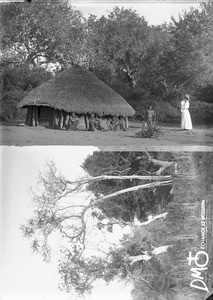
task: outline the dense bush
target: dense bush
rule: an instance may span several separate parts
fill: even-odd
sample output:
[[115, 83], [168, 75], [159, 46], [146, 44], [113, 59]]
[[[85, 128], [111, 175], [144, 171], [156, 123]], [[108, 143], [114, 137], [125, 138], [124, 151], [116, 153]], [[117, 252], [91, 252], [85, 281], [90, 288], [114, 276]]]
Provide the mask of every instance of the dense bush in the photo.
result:
[[213, 121], [213, 104], [204, 102], [196, 101], [190, 103], [190, 111], [192, 119], [193, 122], [205, 124], [212, 123]]
[[28, 69], [24, 66], [20, 66], [15, 69], [11, 68], [5, 68], [3, 73], [1, 74], [3, 85], [2, 83], [2, 88], [0, 106], [0, 115], [6, 120], [25, 120], [26, 110], [17, 108], [18, 103], [22, 100], [23, 97], [27, 95], [28, 92], [49, 79], [51, 77], [51, 73], [48, 72], [41, 68], [36, 68]]
[[[151, 99], [148, 96], [145, 100], [141, 99], [137, 99], [129, 100], [130, 105], [135, 109], [136, 113], [134, 117], [135, 120], [147, 120], [147, 111], [151, 105], [156, 114], [156, 122], [174, 122], [176, 123], [180, 121], [181, 114], [180, 109], [179, 101], [173, 105], [167, 102], [156, 100], [158, 99]], [[213, 104], [199, 101], [191, 101], [189, 110], [192, 118], [192, 122], [199, 124], [208, 124], [212, 123], [213, 119]]]
[[139, 132], [135, 134], [136, 137], [145, 138], [157, 138], [158, 136], [163, 134], [161, 128], [154, 126], [152, 126], [148, 125], [147, 128], [145, 128], [143, 127], [140, 132]]
[[196, 98], [196, 99], [200, 99], [198, 100], [202, 102], [213, 103], [213, 85], [211, 84], [212, 85], [208, 85], [204, 87], [198, 87], [196, 91], [195, 90]]
[[155, 111], [156, 119], [157, 122], [165, 122], [170, 121], [174, 118], [175, 118], [181, 115], [178, 109], [174, 107], [170, 104], [166, 102], [154, 100], [149, 100], [149, 99], [145, 101], [135, 102], [135, 101], [131, 103], [131, 101], [128, 102], [132, 105], [136, 112], [135, 116], [134, 116], [136, 120], [147, 120], [147, 111], [151, 105], [153, 110]]
[[2, 75], [3, 83], [3, 89], [4, 91], [8, 91], [16, 89], [25, 91], [29, 91], [51, 78], [52, 74], [44, 69], [40, 67], [28, 68], [25, 66], [20, 65], [19, 67], [13, 68], [8, 69], [10, 68], [5, 69]]
[[26, 111], [23, 109], [21, 109], [17, 108], [18, 103], [22, 100], [21, 99], [28, 93], [21, 90], [14, 90], [12, 91], [8, 91], [3, 94], [0, 104], [0, 115], [6, 120], [23, 120], [25, 119]]

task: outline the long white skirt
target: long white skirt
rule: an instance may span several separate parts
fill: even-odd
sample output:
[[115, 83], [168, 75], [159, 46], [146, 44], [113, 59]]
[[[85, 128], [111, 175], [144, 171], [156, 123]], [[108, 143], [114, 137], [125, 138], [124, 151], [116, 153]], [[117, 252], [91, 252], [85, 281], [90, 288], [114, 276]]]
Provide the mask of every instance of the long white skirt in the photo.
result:
[[181, 114], [181, 129], [185, 129], [189, 130], [193, 129], [192, 124], [191, 118], [190, 114], [188, 110], [184, 110]]

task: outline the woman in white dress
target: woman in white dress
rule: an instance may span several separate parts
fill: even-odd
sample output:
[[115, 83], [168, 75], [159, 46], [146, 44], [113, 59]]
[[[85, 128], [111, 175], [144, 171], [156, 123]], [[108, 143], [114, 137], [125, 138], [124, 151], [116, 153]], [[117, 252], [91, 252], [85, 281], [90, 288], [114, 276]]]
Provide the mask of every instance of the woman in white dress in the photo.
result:
[[181, 102], [181, 129], [185, 130], [189, 130], [193, 129], [192, 124], [191, 117], [189, 111], [189, 102], [190, 98], [189, 95], [185, 95], [183, 100]]

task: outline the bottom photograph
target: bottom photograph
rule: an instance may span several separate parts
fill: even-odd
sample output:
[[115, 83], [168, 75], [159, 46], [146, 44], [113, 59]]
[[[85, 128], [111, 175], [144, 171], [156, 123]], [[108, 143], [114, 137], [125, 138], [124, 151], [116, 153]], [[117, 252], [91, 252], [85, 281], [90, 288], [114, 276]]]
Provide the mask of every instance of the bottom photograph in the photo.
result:
[[213, 287], [213, 152], [144, 152], [102, 151], [95, 147], [48, 147], [7, 147], [1, 146], [1, 279], [0, 300], [47, 300], [76, 300], [80, 299], [91, 300], [105, 299], [118, 300], [191, 300], [212, 299]]

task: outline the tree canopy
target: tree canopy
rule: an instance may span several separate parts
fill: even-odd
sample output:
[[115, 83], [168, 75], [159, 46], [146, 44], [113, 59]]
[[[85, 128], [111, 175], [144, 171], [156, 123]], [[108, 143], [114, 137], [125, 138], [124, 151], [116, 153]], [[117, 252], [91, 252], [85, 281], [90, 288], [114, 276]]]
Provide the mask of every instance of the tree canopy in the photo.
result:
[[78, 52], [81, 45], [82, 35], [82, 17], [80, 12], [73, 10], [66, 1], [54, 3], [52, 2], [36, 2], [30, 3], [19, 3], [1, 4], [1, 14], [3, 29], [2, 42], [2, 46], [6, 53], [15, 56], [17, 62], [35, 66], [44, 63], [53, 63], [70, 64], [77, 58]]
[[[198, 116], [202, 119], [206, 118], [210, 120], [212, 110], [198, 101], [212, 103], [212, 82], [213, 78], [212, 67], [212, 18], [213, 6], [212, 2], [201, 4], [199, 8], [194, 8], [182, 14], [177, 21], [172, 17], [170, 23], [156, 26], [149, 25], [147, 21], [134, 10], [115, 7], [108, 15], [98, 18], [91, 14], [87, 19], [66, 1], [50, 1], [46, 3], [38, 1], [31, 3], [1, 3], [1, 31], [0, 35], [2, 52], [1, 59], [1, 65], [4, 69], [1, 76], [7, 76], [8, 68], [12, 72], [17, 69], [31, 76], [29, 70], [40, 68], [44, 73], [53, 69], [55, 73], [67, 68], [75, 62], [89, 70], [127, 99], [136, 111], [136, 117], [143, 117], [146, 109], [151, 103], [158, 111], [159, 119], [175, 118], [178, 114], [180, 97], [185, 93], [191, 94], [194, 100], [192, 113], [194, 118]], [[5, 100], [5, 105], [10, 107], [10, 100]], [[40, 81], [36, 80], [33, 86], [40, 84]], [[3, 88], [2, 98], [6, 97]], [[19, 76], [15, 81], [19, 82]], [[43, 81], [47, 80], [44, 75]], [[10, 95], [10, 99], [14, 96]]]
[[147, 40], [149, 35], [150, 28], [144, 18], [139, 16], [136, 12], [129, 9], [120, 9], [117, 7], [106, 17], [103, 16], [99, 19], [93, 16], [89, 17], [87, 22], [88, 30], [88, 48], [95, 54], [94, 58], [89, 56], [90, 62], [90, 68], [99, 68], [103, 66], [110, 70], [112, 75], [115, 74], [119, 75], [133, 87], [136, 83], [138, 75], [137, 75], [141, 59], [145, 53]]

